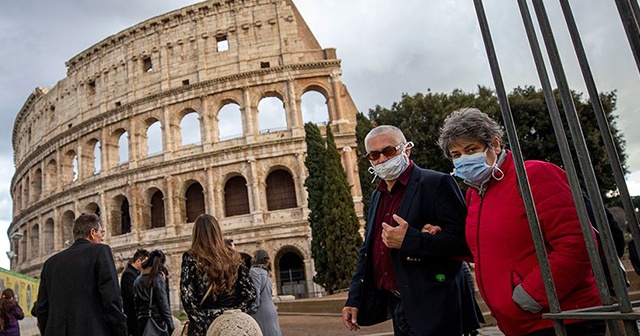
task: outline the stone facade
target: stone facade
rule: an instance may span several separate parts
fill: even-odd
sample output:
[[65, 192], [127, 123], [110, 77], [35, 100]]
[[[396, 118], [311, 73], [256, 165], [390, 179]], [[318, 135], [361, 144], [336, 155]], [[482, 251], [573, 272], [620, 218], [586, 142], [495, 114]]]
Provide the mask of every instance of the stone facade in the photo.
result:
[[[233, 239], [238, 251], [248, 254], [261, 247], [274, 257], [274, 293], [312, 296], [320, 290], [314, 285], [306, 193], [304, 186], [306, 148], [303, 125], [308, 119], [304, 101], [310, 92], [323, 98], [323, 111], [340, 147], [358, 214], [362, 213], [355, 149], [356, 108], [341, 78], [340, 62], [334, 49], [322, 49], [291, 0], [212, 0], [186, 7], [151, 19], [109, 37], [67, 61], [67, 76], [50, 89], [37, 88], [28, 98], [16, 118], [12, 136], [16, 169], [11, 185], [13, 201], [13, 220], [8, 231], [13, 254], [11, 269], [32, 276], [38, 276], [45, 259], [72, 243], [71, 227], [75, 218], [82, 212], [99, 213], [108, 232], [104, 241], [112, 247], [119, 272], [137, 248], [162, 249], [167, 254], [173, 307], [179, 308], [178, 283], [182, 253], [190, 246], [192, 222], [203, 211], [217, 216], [227, 237]], [[271, 127], [274, 121], [281, 120], [281, 126]]]

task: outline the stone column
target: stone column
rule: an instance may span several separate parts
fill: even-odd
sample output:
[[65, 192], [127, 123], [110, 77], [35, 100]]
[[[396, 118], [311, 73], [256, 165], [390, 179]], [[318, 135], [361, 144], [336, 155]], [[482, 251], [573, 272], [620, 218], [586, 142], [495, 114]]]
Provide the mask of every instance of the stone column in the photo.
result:
[[335, 107], [335, 111], [334, 115], [337, 119], [331, 122], [336, 122], [343, 119], [343, 109], [341, 99], [341, 94], [342, 84], [340, 78], [340, 73], [336, 71], [330, 75], [330, 80], [332, 87], [333, 94]]
[[212, 132], [214, 124], [217, 124], [216, 120], [214, 120], [213, 113], [210, 109], [210, 100], [204, 96], [200, 96], [201, 104], [201, 110], [199, 114], [199, 121], [203, 150], [204, 152], [208, 152], [212, 150], [212, 142], [218, 140], [213, 138]]
[[307, 207], [307, 199], [308, 197], [306, 189], [304, 185], [307, 175], [306, 167], [304, 163], [304, 155], [301, 153], [294, 153], [296, 158], [298, 167], [297, 171], [298, 179], [298, 187], [296, 192], [298, 205], [302, 207]]
[[263, 222], [263, 211], [264, 211], [261, 200], [261, 196], [262, 190], [260, 181], [260, 177], [258, 173], [258, 169], [256, 165], [255, 157], [252, 156], [247, 160], [250, 165], [250, 174], [248, 183], [251, 187], [253, 204], [252, 208], [251, 208], [254, 219], [254, 225], [259, 224]]
[[166, 105], [162, 107], [163, 113], [163, 120], [161, 120], [161, 130], [163, 145], [162, 147], [163, 151], [163, 155], [165, 160], [171, 160], [173, 152], [181, 145], [175, 143], [176, 136], [175, 135], [176, 130], [179, 128], [179, 125], [173, 125], [169, 110]]
[[215, 189], [214, 182], [214, 173], [213, 169], [205, 168], [206, 183], [206, 187], [204, 192], [205, 194], [205, 209], [206, 213], [213, 215], [219, 218], [219, 216], [214, 215], [216, 211], [217, 205], [213, 203], [220, 197], [214, 197]]
[[248, 142], [252, 142], [258, 134], [259, 127], [257, 123], [256, 113], [257, 109], [252, 103], [250, 95], [249, 88], [243, 88], [243, 94], [244, 100], [242, 108], [241, 106], [241, 111], [243, 118], [243, 131]]
[[174, 178], [170, 175], [164, 176], [166, 193], [165, 209], [166, 219], [165, 223], [169, 226], [173, 226], [174, 235], [179, 235], [179, 223], [183, 223], [180, 221], [178, 221], [175, 215], [175, 206], [174, 193], [175, 195], [174, 186], [175, 188]]

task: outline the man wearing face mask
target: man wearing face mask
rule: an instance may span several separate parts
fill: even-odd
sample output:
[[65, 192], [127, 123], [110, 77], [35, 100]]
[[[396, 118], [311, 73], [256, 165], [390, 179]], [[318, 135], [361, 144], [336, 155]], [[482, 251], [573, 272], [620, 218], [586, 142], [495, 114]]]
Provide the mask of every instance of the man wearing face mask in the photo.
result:
[[[444, 122], [438, 142], [446, 157], [452, 159], [455, 168], [454, 173], [470, 185], [466, 197], [468, 210], [466, 224], [466, 240], [476, 264], [476, 279], [480, 293], [496, 320], [499, 328], [507, 335], [547, 336], [556, 335], [551, 320], [542, 318], [543, 314], [550, 311], [541, 273], [526, 215], [526, 210], [519, 191], [513, 157], [510, 151], [503, 148], [501, 142], [502, 130], [498, 124], [486, 114], [475, 108], [466, 108], [451, 113]], [[601, 305], [601, 302], [566, 174], [562, 169], [552, 163], [532, 160], [527, 160], [525, 166], [546, 248], [556, 290], [562, 311]], [[567, 336], [600, 336], [605, 334], [605, 322], [596, 320], [565, 320]]]
[[[420, 168], [409, 159], [413, 143], [407, 142], [401, 130], [394, 126], [384, 125], [372, 129], [365, 139], [366, 155], [372, 166], [369, 170], [381, 179], [371, 197], [364, 243], [360, 251], [358, 264], [352, 280], [347, 301], [342, 313], [343, 321], [348, 330], [357, 331], [359, 327], [380, 323], [392, 317], [395, 335], [441, 336], [459, 336], [463, 333], [462, 326], [460, 287], [457, 278], [461, 275], [461, 262], [451, 258], [465, 253], [464, 232], [464, 222], [466, 211], [462, 194], [451, 175]], [[423, 224], [437, 222], [441, 230], [437, 235], [421, 232]]]

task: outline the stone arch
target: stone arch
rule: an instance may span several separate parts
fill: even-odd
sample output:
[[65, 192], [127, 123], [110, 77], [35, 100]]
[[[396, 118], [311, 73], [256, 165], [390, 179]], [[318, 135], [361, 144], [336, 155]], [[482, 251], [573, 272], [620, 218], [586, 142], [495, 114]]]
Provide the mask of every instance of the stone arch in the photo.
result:
[[71, 149], [65, 153], [63, 162], [61, 168], [62, 173], [63, 171], [63, 178], [64, 184], [70, 184], [76, 181], [78, 177], [78, 159], [77, 154], [75, 150]]
[[57, 163], [55, 159], [51, 159], [47, 164], [46, 169], [46, 189], [47, 193], [50, 193], [55, 191], [58, 178], [57, 169]]
[[148, 188], [146, 195], [149, 205], [149, 209], [146, 216], [148, 220], [144, 220], [144, 226], [146, 229], [150, 229], [162, 227], [166, 226], [165, 208], [164, 195], [162, 191], [156, 187]]
[[32, 226], [31, 227], [29, 236], [30, 240], [30, 258], [34, 258], [40, 255], [40, 251], [39, 247], [40, 243], [40, 235], [39, 233], [40, 227], [37, 223]]
[[217, 122], [217, 139], [221, 141], [227, 140], [244, 136], [242, 109], [239, 104], [233, 100], [226, 100], [217, 112], [215, 117]]
[[225, 183], [224, 188], [225, 217], [229, 217], [237, 215], [248, 214], [250, 213], [247, 182], [243, 175], [233, 175], [229, 177]]
[[201, 122], [201, 118], [200, 114], [196, 111], [192, 109], [186, 109], [181, 112], [182, 115], [180, 119], [179, 126], [179, 133], [178, 131], [176, 142], [180, 142], [181, 146], [192, 145], [198, 145], [202, 144], [201, 129], [202, 127]]
[[120, 194], [116, 196], [112, 199], [111, 204], [110, 228], [111, 234], [115, 236], [131, 232], [132, 227], [130, 211], [130, 205], [128, 200], [126, 196]]
[[257, 106], [257, 110], [259, 129], [260, 133], [265, 133], [284, 130], [288, 129], [287, 118], [287, 114], [285, 100], [283, 95], [276, 91], [267, 91], [262, 94]]
[[99, 139], [95, 138], [90, 138], [86, 143], [82, 151], [83, 152], [82, 159], [83, 157], [81, 170], [84, 176], [91, 176], [99, 173], [101, 169], [101, 147]]
[[75, 219], [75, 214], [72, 210], [68, 210], [63, 213], [62, 218], [62, 244], [64, 248], [70, 246], [74, 241], [73, 232], [72, 232]]
[[144, 120], [144, 141], [140, 142], [141, 149], [140, 153], [145, 153], [147, 157], [158, 155], [162, 153], [164, 148], [163, 143], [163, 127], [161, 121], [156, 118], [152, 117]]
[[99, 218], [101, 215], [101, 210], [98, 204], [94, 202], [90, 202], [92, 203], [88, 203], [84, 208], [83, 213], [87, 213], [87, 214], [91, 213], [92, 214], [96, 214]]
[[35, 201], [39, 200], [42, 194], [42, 179], [43, 181], [42, 174], [42, 170], [38, 167], [33, 175], [32, 185], [33, 195], [33, 200]]
[[110, 141], [113, 145], [113, 148], [111, 157], [118, 158], [112, 161], [114, 167], [115, 166], [128, 162], [130, 158], [129, 147], [129, 134], [127, 130], [123, 128], [119, 128], [112, 132], [111, 136]]
[[307, 281], [306, 277], [304, 261], [305, 259], [304, 255], [300, 249], [291, 245], [285, 245], [275, 255], [274, 262], [277, 286], [279, 295], [293, 295], [297, 298], [308, 297]]
[[20, 261], [23, 262], [27, 259], [27, 246], [28, 234], [26, 229], [25, 228], [22, 232], [22, 238], [20, 238], [19, 242], [19, 246], [20, 250], [19, 253]]
[[30, 190], [29, 192], [30, 184], [30, 179], [28, 173], [25, 177], [24, 182], [25, 180], [23, 187], [23, 208], [27, 208], [29, 206], [30, 202]]
[[205, 197], [204, 190], [201, 184], [198, 181], [192, 180], [187, 182], [187, 187], [184, 194], [185, 200], [185, 205], [186, 223], [193, 223], [198, 216], [206, 212], [205, 207]]
[[302, 117], [303, 123], [309, 122], [326, 125], [330, 122], [330, 117], [328, 105], [328, 96], [317, 88], [316, 86], [312, 86], [301, 95], [301, 101], [300, 106], [302, 113]]
[[281, 168], [276, 168], [269, 173], [265, 181], [266, 186], [267, 206], [269, 211], [297, 207], [296, 190], [295, 183], [292, 175], [288, 170]]
[[47, 254], [51, 252], [53, 252], [55, 244], [54, 239], [54, 230], [55, 224], [53, 218], [48, 218], [45, 222], [43, 229], [43, 233], [44, 249], [43, 253]]

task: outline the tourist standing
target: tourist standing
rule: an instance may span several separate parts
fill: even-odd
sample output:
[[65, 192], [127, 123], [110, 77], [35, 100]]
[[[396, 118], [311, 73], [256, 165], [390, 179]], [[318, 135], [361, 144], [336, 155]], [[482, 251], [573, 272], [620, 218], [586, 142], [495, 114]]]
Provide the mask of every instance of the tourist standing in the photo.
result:
[[127, 317], [127, 323], [129, 335], [137, 335], [138, 330], [137, 323], [137, 317], [134, 300], [134, 283], [137, 277], [139, 276], [142, 269], [142, 264], [150, 253], [144, 249], [138, 249], [129, 262], [121, 277], [121, 292], [124, 312]]
[[143, 335], [146, 326], [150, 319], [154, 320], [159, 327], [167, 329], [167, 335], [171, 335], [174, 329], [170, 306], [168, 289], [168, 271], [165, 266], [166, 258], [164, 253], [160, 250], [153, 250], [143, 264], [140, 276], [135, 280], [134, 285], [135, 307], [137, 319], [137, 327], [138, 335]]
[[250, 273], [257, 295], [256, 299], [252, 305], [252, 310], [256, 311], [252, 315], [257, 322], [264, 336], [282, 336], [278, 318], [277, 310], [272, 298], [272, 286], [270, 258], [267, 251], [260, 249], [255, 252], [252, 261], [252, 265]]
[[5, 289], [2, 293], [0, 300], [0, 336], [20, 336], [20, 329], [18, 321], [23, 319], [24, 315], [23, 311], [16, 300], [12, 289]]

